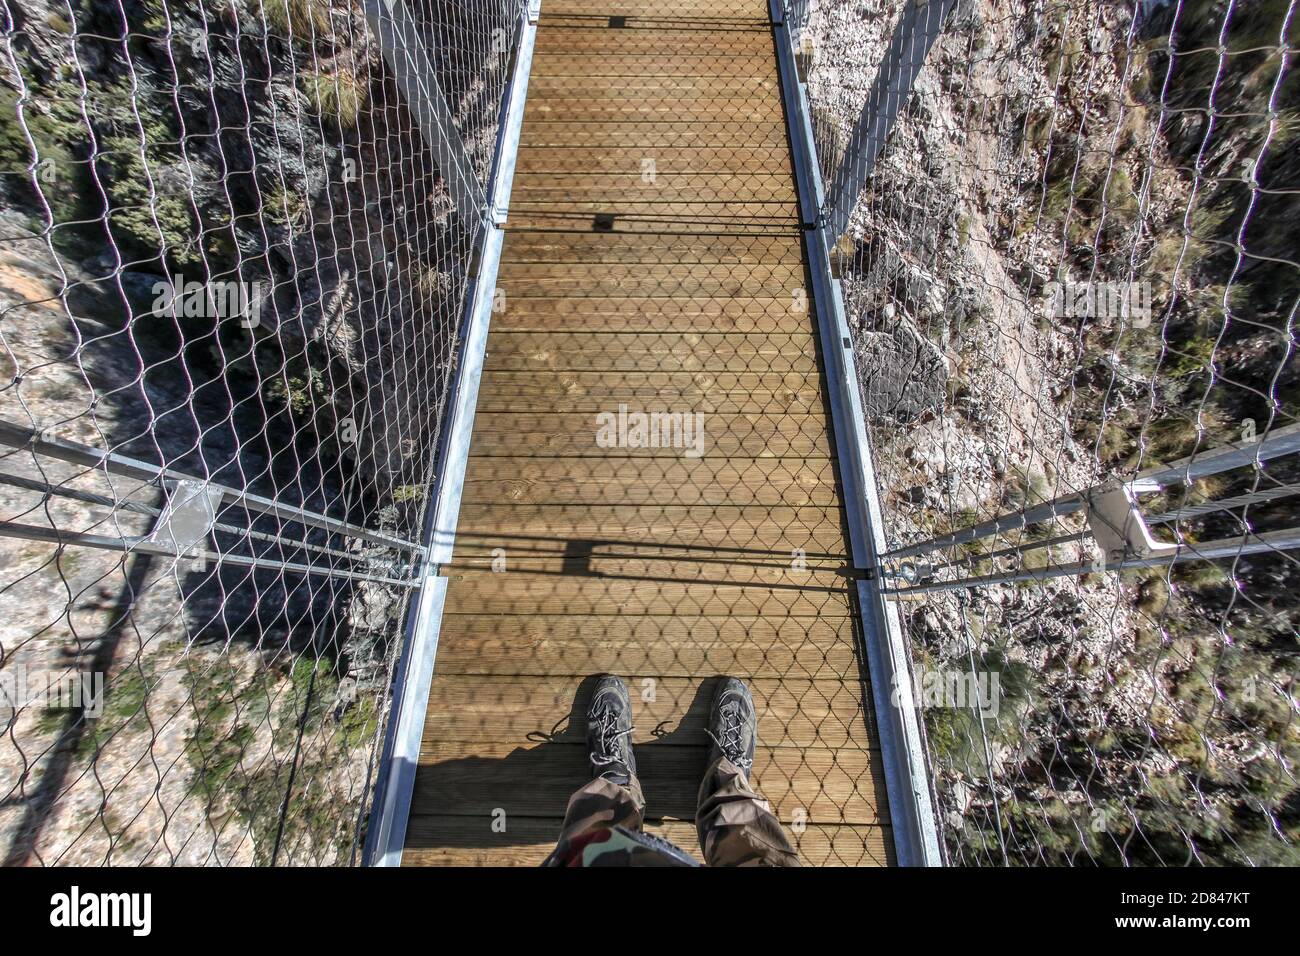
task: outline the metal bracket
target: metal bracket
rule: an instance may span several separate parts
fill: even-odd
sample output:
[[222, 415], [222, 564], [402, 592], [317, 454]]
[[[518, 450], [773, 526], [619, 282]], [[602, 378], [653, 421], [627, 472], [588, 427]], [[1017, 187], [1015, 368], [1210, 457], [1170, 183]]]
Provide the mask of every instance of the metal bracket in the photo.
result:
[[931, 579], [934, 574], [934, 569], [930, 562], [905, 560], [893, 566], [882, 566], [880, 575], [882, 580], [886, 582], [902, 581], [909, 585], [914, 585], [921, 581]]
[[1085, 501], [1085, 513], [1091, 532], [1107, 561], [1121, 561], [1131, 557], [1147, 558], [1171, 555], [1179, 550], [1179, 545], [1162, 542], [1154, 538], [1141, 513], [1137, 499], [1139, 493], [1159, 490], [1160, 486], [1153, 482], [1126, 482], [1114, 481], [1087, 491]]
[[221, 489], [206, 482], [192, 480], [168, 481], [168, 494], [167, 501], [153, 528], [142, 541], [169, 549], [179, 556], [184, 556], [207, 540], [215, 524], [224, 495]]

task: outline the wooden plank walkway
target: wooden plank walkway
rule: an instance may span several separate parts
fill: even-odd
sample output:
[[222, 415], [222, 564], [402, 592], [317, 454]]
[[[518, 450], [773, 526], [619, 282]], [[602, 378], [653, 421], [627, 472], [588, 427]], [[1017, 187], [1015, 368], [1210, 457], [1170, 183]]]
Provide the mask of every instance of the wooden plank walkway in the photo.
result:
[[[540, 22], [499, 280], [505, 309], [493, 315], [424, 737], [404, 855], [405, 864], [538, 864], [554, 844], [569, 794], [587, 779], [583, 713], [592, 674], [618, 672], [633, 688], [637, 751], [650, 828], [699, 855], [692, 816], [708, 743], [703, 728], [715, 676], [731, 673], [750, 682], [761, 718], [754, 779], [811, 864], [880, 865], [892, 860], [892, 839], [847, 568], [849, 564], [813, 312], [800, 297], [807, 284], [772, 32], [764, 0], [724, 0], [703, 7], [683, 0], [547, 0]], [[702, 439], [680, 431], [678, 447], [609, 447], [597, 438], [602, 412], [617, 418], [622, 412], [681, 412], [702, 423]]]

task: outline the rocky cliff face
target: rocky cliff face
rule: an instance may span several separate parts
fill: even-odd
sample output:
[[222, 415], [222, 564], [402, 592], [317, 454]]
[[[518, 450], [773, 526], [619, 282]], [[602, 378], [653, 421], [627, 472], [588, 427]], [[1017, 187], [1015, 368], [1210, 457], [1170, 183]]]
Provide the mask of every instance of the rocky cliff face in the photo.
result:
[[[41, 0], [15, 5], [7, 59], [4, 185], [11, 205], [29, 211], [36, 231], [47, 233], [59, 255], [85, 267], [94, 284], [78, 283], [68, 294], [100, 296], [128, 321], [150, 317], [148, 290], [156, 279], [180, 274], [188, 281], [240, 280], [259, 284], [265, 298], [256, 328], [232, 322], [180, 329], [189, 346], [183, 357], [200, 385], [242, 375], [250, 380], [237, 394], [257, 393], [269, 418], [310, 417], [329, 454], [349, 456], [362, 482], [399, 485], [421, 467], [431, 439], [424, 410], [445, 380], [468, 243], [463, 213], [454, 210], [390, 80], [357, 7], [309, 0], [217, 3], [208, 13], [145, 2], [112, 9], [86, 3], [71, 24]], [[330, 441], [344, 418], [363, 426], [370, 440], [343, 447]], [[420, 369], [418, 386], [401, 370]]]
[[[1286, 4], [1236, 4], [1227, 32], [1230, 57], [1211, 56], [1228, 9], [1222, 4], [1118, 6], [972, 0], [958, 4], [859, 202], [838, 256], [892, 540], [913, 541], [1239, 438], [1244, 427], [1295, 421], [1293, 333], [1297, 264], [1278, 249], [1296, 239], [1289, 192], [1275, 190], [1294, 169], [1288, 123], [1295, 85], [1279, 49]], [[1264, 861], [1286, 856], [1297, 825], [1290, 789], [1278, 783], [1300, 743], [1294, 728], [1278, 721], [1293, 683], [1284, 663], [1298, 608], [1275, 587], [1295, 574], [1295, 562], [1279, 555], [1200, 567], [978, 588], [906, 606], [919, 674], [1001, 673], [1003, 704], [994, 717], [941, 699], [925, 712], [950, 855], [956, 862]], [[842, 154], [892, 27], [896, 3], [813, 5], [810, 86], [818, 134], [828, 169]], [[1138, 283], [1152, 299], [1148, 316], [1057, 313], [1052, 281], [1068, 286]], [[1247, 470], [1149, 502], [1149, 514], [1252, 488], [1260, 477]], [[1241, 511], [1176, 525], [1186, 541], [1242, 534]], [[1092, 560], [1091, 549], [1068, 541], [1032, 553], [1027, 568]], [[1012, 567], [971, 545], [958, 555], [975, 574]], [[1253, 527], [1294, 525], [1294, 512], [1284, 505], [1250, 512]], [[1083, 525], [1069, 520], [1028, 529], [1023, 542], [1076, 533]], [[1232, 118], [1209, 119], [1210, 98]], [[1289, 480], [1279, 469], [1265, 483]]]
[[[7, 243], [0, 269], [0, 418], [402, 536], [418, 538], [456, 337], [476, 210], [456, 210], [385, 66], [359, 6], [347, 0], [222, 0], [207, 4], [22, 0], [5, 4], [0, 73], [0, 220]], [[0, 668], [46, 676], [99, 667], [108, 674], [108, 716], [97, 723], [31, 706], [11, 715], [0, 818], [10, 855], [53, 862], [218, 862], [347, 860], [369, 786], [369, 764], [382, 720], [405, 592], [373, 583], [129, 557], [2, 538]], [[454, 50], [463, 22], [437, 65], [479, 175], [487, 177], [506, 59], [481, 44]], [[148, 511], [126, 517], [2, 485], [4, 518], [109, 535], [145, 533]], [[158, 311], [158, 284], [244, 284], [256, 297], [256, 317], [204, 310]], [[7, 472], [109, 498], [135, 494], [146, 508], [159, 506], [159, 489], [132, 489], [21, 453], [5, 457]], [[293, 773], [291, 812], [280, 818]]]

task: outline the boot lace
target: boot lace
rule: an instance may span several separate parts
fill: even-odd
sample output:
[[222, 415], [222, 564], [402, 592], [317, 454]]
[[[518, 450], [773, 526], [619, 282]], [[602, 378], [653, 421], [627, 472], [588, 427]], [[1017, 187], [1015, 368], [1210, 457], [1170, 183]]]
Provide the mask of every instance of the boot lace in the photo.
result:
[[746, 755], [743, 740], [744, 723], [738, 710], [733, 708], [723, 708], [720, 713], [721, 737], [715, 735], [712, 729], [706, 728], [706, 732], [727, 759], [738, 766], [748, 774], [752, 768], [753, 759]]
[[595, 717], [599, 753], [594, 751], [590, 755], [591, 763], [596, 766], [605, 766], [616, 763], [626, 763], [620, 744], [620, 739], [629, 736], [635, 728], [630, 726], [625, 729], [618, 729], [618, 714], [611, 708], [604, 708]]

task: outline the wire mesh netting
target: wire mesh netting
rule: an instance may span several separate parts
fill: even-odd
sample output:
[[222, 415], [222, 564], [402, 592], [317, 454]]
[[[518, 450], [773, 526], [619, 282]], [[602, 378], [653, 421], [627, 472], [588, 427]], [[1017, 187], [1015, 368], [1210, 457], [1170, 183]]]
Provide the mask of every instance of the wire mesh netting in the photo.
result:
[[[518, 0], [0, 1], [0, 720], [0, 834], [7, 863], [330, 863], [357, 860], [409, 606], [419, 581], [462, 324], [493, 195], [505, 91], [526, 15]], [[955, 864], [1295, 862], [1297, 823], [1295, 435], [1295, 88], [1290, 0], [1109, 3], [830, 0], [787, 4], [826, 194], [819, 227], [830, 232], [873, 447], [888, 549], [880, 584], [902, 612], [947, 860]], [[430, 696], [406, 845], [411, 862], [535, 862], [551, 848], [568, 796], [588, 773], [585, 719], [592, 673], [619, 672], [632, 686], [647, 826], [691, 849], [713, 675], [746, 678], [760, 712], [754, 781], [808, 863], [888, 863], [892, 839], [826, 380], [785, 113], [767, 2], [553, 0], [541, 18]]]
[[[1294, 457], [1265, 458], [1296, 424], [1295, 310], [1297, 301], [1294, 4], [1287, 2], [962, 2], [952, 8], [861, 194], [847, 198], [851, 216], [834, 252], [851, 324], [890, 548], [898, 549], [1040, 506], [1033, 519], [985, 536], [943, 541], [893, 578], [911, 648], [947, 859], [956, 864], [1263, 864], [1296, 861], [1299, 735], [1295, 701], [1297, 619]], [[895, 81], [906, 72], [887, 47], [908, 6], [894, 2], [840, 3], [814, 3], [801, 39], [819, 159], [826, 182], [871, 144], [856, 123], [879, 70]], [[1152, 534], [1140, 561], [1098, 552], [1085, 512], [1102, 511], [1100, 491], [1155, 474], [1162, 479], [1129, 486]], [[1248, 451], [1231, 469], [1198, 468], [1217, 450], [1234, 444]], [[1090, 506], [1052, 514], [1062, 500]], [[943, 587], [975, 577], [984, 585]]]
[[[462, 197], [488, 191], [504, 90], [524, 8], [518, 2], [357, 4], [343, 0], [220, 0], [210, 3], [4, 0], [0, 55], [0, 471], [0, 680], [0, 841], [8, 864], [327, 863], [355, 861], [364, 827], [407, 604], [423, 554], [424, 525], [472, 258], [485, 210]], [[402, 84], [411, 61], [434, 64], [421, 73], [423, 96], [442, 96], [454, 128], [429, 126]], [[465, 154], [472, 184], [457, 183], [443, 156]], [[399, 51], [383, 40], [396, 31], [406, 39]]]

